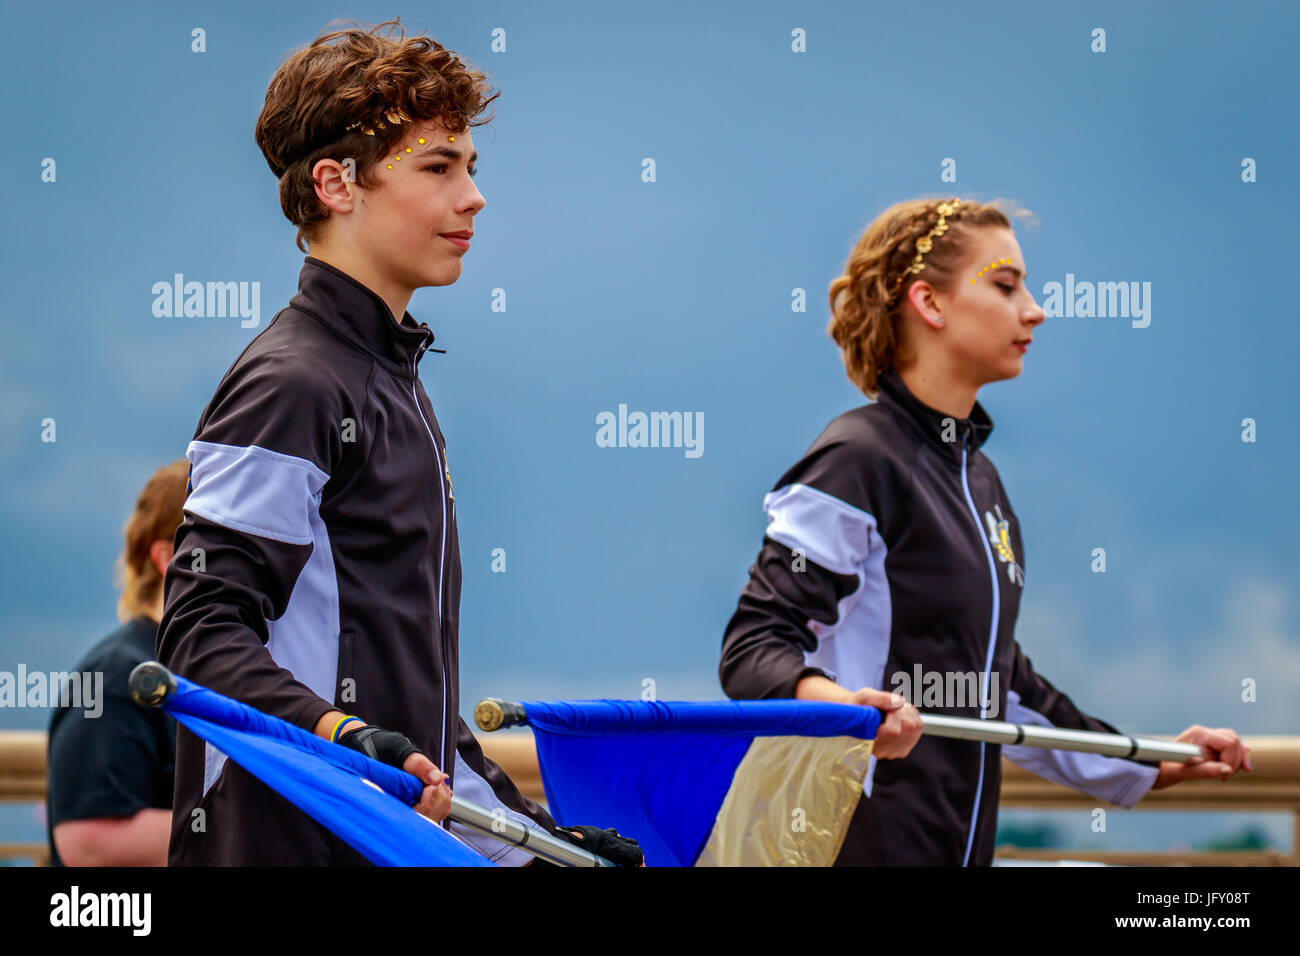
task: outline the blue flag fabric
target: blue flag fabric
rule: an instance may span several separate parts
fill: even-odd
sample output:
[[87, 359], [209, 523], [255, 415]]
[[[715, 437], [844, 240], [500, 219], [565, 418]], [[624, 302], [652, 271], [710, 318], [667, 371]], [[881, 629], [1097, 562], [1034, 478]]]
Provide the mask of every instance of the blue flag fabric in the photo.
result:
[[[727, 812], [757, 816], [781, 806], [781, 801], [753, 795], [754, 780], [744, 784], [750, 795], [738, 794], [741, 768], [761, 750], [774, 757], [754, 771], [769, 779], [800, 763], [800, 754], [818, 750], [812, 739], [823, 738], [822, 760], [806, 763], [773, 786], [802, 796], [792, 804], [816, 804], [826, 811], [814, 822], [824, 857], [833, 855], [861, 792], [862, 777], [880, 719], [876, 708], [806, 701], [660, 702], [602, 700], [566, 702], [525, 702], [523, 706], [535, 736], [541, 772], [551, 813], [559, 820], [574, 820], [614, 829], [639, 841], [649, 866], [695, 866]], [[766, 825], [778, 832], [790, 829], [790, 820], [732, 819], [730, 825], [742, 843]], [[789, 853], [772, 846], [766, 860], [789, 862]], [[781, 737], [784, 750], [756, 746], [756, 741], [768, 744]], [[838, 778], [839, 789], [827, 791], [823, 785], [828, 777]], [[727, 859], [744, 861], [734, 853]]]
[[424, 787], [414, 776], [317, 736], [287, 722], [176, 676], [177, 691], [166, 696], [163, 705], [175, 718], [379, 866], [489, 866], [494, 865], [432, 821], [412, 809]]

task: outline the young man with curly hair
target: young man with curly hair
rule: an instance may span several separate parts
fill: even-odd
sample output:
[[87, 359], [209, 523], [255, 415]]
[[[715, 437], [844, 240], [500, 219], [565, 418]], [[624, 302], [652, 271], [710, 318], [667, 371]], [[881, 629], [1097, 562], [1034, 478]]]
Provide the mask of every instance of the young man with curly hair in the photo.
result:
[[[288, 58], [271, 80], [255, 138], [279, 184], [281, 208], [310, 248], [295, 297], [233, 363], [204, 412], [188, 451], [192, 486], [166, 580], [166, 608], [158, 640], [159, 660], [193, 681], [413, 773], [426, 784], [417, 810], [440, 822], [450, 811], [450, 790], [533, 827], [556, 833], [556, 823], [486, 758], [458, 712], [458, 612], [461, 578], [454, 495], [443, 433], [416, 370], [434, 335], [405, 310], [415, 289], [455, 283], [485, 200], [473, 183], [477, 158], [471, 131], [492, 99], [485, 77], [428, 37], [385, 36], [392, 21], [369, 30], [349, 29], [324, 34]], [[184, 728], [179, 733], [171, 865], [362, 863], [362, 856]], [[527, 864], [528, 853], [451, 827], [497, 863]], [[586, 827], [581, 835], [558, 831], [599, 852], [636, 855], [634, 847]]]

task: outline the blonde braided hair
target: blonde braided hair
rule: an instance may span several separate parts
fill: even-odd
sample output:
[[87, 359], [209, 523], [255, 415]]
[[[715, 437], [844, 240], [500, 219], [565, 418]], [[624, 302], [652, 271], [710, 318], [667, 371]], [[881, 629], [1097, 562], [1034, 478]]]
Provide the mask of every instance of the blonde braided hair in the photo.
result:
[[[952, 289], [957, 267], [966, 260], [973, 230], [991, 227], [1011, 228], [1011, 222], [999, 199], [987, 204], [967, 199], [943, 199], [912, 199], [892, 205], [873, 220], [857, 240], [841, 274], [829, 284], [828, 298], [831, 315], [827, 331], [841, 349], [848, 378], [871, 399], [877, 396], [879, 375], [896, 364], [901, 336], [899, 320], [908, 289], [920, 277], [942, 291]], [[923, 270], [913, 272], [919, 252], [923, 258]], [[1011, 215], [1029, 215], [1009, 204]]]

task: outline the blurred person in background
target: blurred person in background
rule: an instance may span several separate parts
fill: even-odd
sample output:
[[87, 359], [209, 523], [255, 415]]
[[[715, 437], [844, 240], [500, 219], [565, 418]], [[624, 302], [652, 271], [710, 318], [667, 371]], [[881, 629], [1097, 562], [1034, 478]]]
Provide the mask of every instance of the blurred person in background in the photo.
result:
[[161, 866], [166, 864], [171, 818], [176, 732], [175, 719], [160, 708], [143, 708], [132, 701], [127, 690], [128, 675], [137, 664], [154, 658], [154, 646], [163, 608], [162, 578], [173, 553], [174, 535], [183, 518], [189, 462], [182, 458], [159, 469], [146, 483], [124, 528], [124, 550], [116, 565], [122, 590], [118, 606], [119, 627], [89, 650], [74, 669], [83, 674], [103, 673], [102, 707], [97, 714], [82, 707], [57, 706], [50, 722], [48, 745], [47, 826], [52, 866]]

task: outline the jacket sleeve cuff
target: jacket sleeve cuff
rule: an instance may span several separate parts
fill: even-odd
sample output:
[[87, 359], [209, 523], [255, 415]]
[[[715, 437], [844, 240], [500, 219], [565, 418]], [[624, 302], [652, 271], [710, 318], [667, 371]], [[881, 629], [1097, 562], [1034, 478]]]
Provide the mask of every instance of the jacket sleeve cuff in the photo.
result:
[[1130, 808], [1139, 802], [1150, 790], [1157, 778], [1159, 771], [1158, 765], [1153, 766], [1143, 763], [1138, 766], [1132, 782], [1120, 793], [1116, 795], [1114, 803], [1125, 808]]
[[338, 709], [335, 705], [321, 698], [317, 698], [313, 701], [309, 701], [301, 710], [298, 717], [290, 722], [310, 733], [314, 733], [316, 725], [325, 714]]

